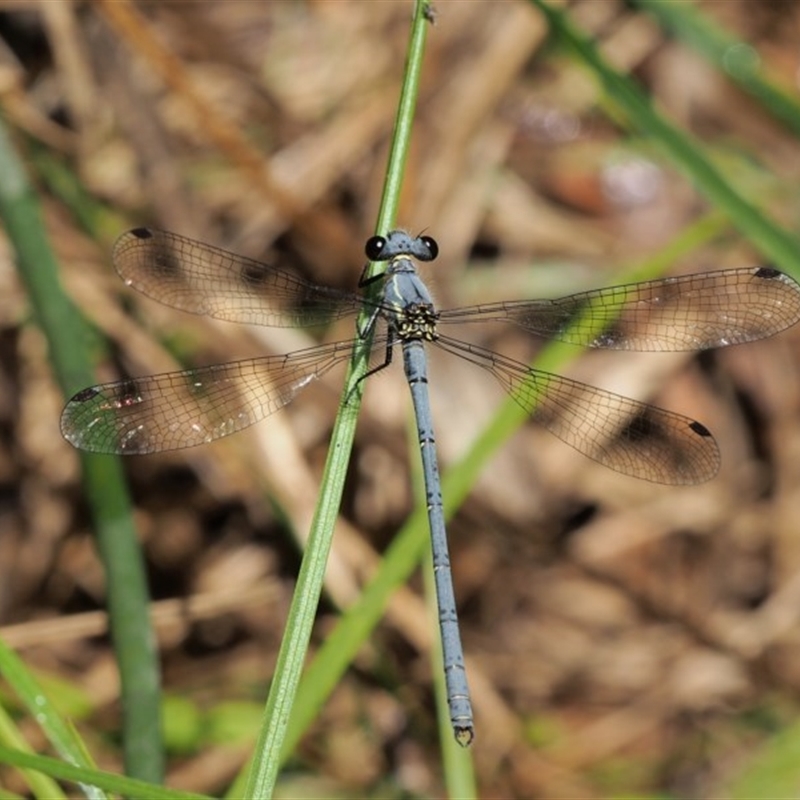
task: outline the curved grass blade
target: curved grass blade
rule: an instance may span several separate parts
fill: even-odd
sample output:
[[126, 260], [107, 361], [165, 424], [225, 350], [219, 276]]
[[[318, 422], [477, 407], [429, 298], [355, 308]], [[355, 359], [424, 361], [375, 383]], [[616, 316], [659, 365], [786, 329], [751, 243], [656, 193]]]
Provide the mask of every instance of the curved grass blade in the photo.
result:
[[[131, 506], [121, 466], [117, 460], [101, 459], [87, 454], [81, 456], [84, 487], [95, 523], [98, 547], [107, 575], [111, 632], [120, 670], [123, 713], [123, 741], [126, 769], [137, 777], [158, 781], [163, 776], [163, 749], [161, 745], [159, 672], [153, 636], [148, 614], [148, 600], [142, 559], [131, 514]], [[0, 119], [0, 210], [5, 230], [16, 252], [18, 268], [37, 318], [46, 336], [53, 368], [63, 392], [68, 395], [76, 386], [87, 385], [94, 378], [86, 344], [88, 338], [86, 325], [63, 291], [56, 262], [48, 241], [35, 194], [3, 124]]]

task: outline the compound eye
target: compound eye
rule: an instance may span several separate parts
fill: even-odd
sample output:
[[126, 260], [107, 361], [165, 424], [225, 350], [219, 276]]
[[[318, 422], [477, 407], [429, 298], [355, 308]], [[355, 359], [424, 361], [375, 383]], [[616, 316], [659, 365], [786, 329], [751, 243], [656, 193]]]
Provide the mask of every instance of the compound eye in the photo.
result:
[[365, 254], [370, 261], [380, 261], [387, 243], [386, 237], [378, 236], [372, 236], [367, 241], [365, 245]]
[[426, 247], [430, 255], [427, 260], [434, 260], [438, 255], [439, 249], [436, 240], [429, 236], [421, 236], [420, 240]]

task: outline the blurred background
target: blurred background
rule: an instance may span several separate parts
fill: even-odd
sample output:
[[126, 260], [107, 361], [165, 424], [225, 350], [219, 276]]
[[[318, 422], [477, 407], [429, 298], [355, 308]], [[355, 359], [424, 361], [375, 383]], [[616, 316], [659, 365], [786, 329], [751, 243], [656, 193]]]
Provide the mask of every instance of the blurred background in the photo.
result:
[[[609, 472], [532, 426], [522, 427], [493, 457], [449, 528], [451, 555], [478, 728], [473, 753], [481, 797], [696, 797], [797, 795], [800, 687], [800, 362], [795, 329], [769, 341], [702, 354], [579, 353], [559, 371], [702, 420], [719, 441], [724, 463], [717, 479], [697, 487], [665, 488]], [[411, 2], [16, 2], [0, 2], [0, 103], [40, 195], [64, 285], [97, 332], [98, 381], [298, 349], [352, 335], [346, 322], [321, 333], [236, 326], [173, 311], [126, 289], [110, 265], [111, 243], [126, 228], [153, 224], [295, 270], [325, 285], [354, 289], [364, 264], [363, 241], [373, 232], [404, 62]], [[763, 263], [763, 256], [681, 176], [653, 139], [628, 130], [592, 75], [550, 37], [544, 17], [527, 2], [439, 0], [429, 36], [419, 107], [398, 225], [436, 237], [442, 255], [423, 271], [440, 307], [565, 294], [611, 284], [660, 257], [674, 274]], [[277, 652], [316, 497], [343, 376], [335, 371], [267, 422], [210, 446], [125, 461], [148, 570], [165, 681], [170, 785], [221, 792], [247, 757]], [[95, 551], [76, 453], [58, 434], [63, 402], [4, 237], [0, 237], [0, 635], [57, 688], [102, 767], [120, 770], [118, 682], [103, 615], [106, 582]], [[592, 37], [615, 68], [634, 77], [673, 124], [697, 136], [716, 165], [743, 194], [790, 233], [800, 224], [800, 149], [795, 133], [734, 84], [738, 65], [757, 62], [796, 101], [800, 63], [800, 5], [742, 0], [680, 4], [739, 42], [716, 64], [634, 4], [586, 1], [568, 4], [573, 21]], [[418, 576], [403, 590], [301, 744], [279, 786], [284, 797], [432, 797], [444, 793], [431, 686], [430, 628]], [[368, 382], [314, 647], [355, 597], [412, 508], [408, 396], [399, 364]], [[464, 456], [504, 398], [490, 376], [462, 361], [433, 353], [430, 386], [442, 467]], [[538, 344], [501, 328], [467, 335], [519, 360], [529, 360]]]

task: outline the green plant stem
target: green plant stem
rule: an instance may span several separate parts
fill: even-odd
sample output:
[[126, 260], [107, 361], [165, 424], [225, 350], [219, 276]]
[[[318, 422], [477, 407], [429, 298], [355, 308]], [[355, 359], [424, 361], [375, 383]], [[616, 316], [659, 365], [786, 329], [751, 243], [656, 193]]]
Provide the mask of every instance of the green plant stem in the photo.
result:
[[[305, 659], [321, 591], [332, 537], [339, 509], [352, 446], [361, 394], [361, 377], [365, 374], [371, 342], [366, 337], [356, 349], [348, 374], [333, 433], [320, 491], [320, 496], [294, 594], [281, 647], [245, 792], [247, 798], [267, 798], [273, 795], [291, 712]], [[417, 0], [403, 86], [376, 232], [386, 232], [393, 224], [398, 206], [404, 166], [408, 152], [428, 23], [425, 17], [428, 0]]]
[[[160, 675], [148, 613], [148, 598], [141, 554], [137, 542], [125, 480], [118, 458], [81, 453], [85, 492], [94, 520], [98, 547], [106, 570], [111, 632], [121, 675], [125, 764], [129, 775], [160, 783], [163, 775], [163, 756], [160, 726]], [[95, 381], [86, 346], [91, 337], [85, 323], [64, 293], [59, 278], [57, 264], [49, 244], [36, 197], [3, 122], [0, 118], [0, 215], [15, 251], [20, 275], [25, 285], [37, 320], [47, 338], [51, 359], [59, 384], [67, 396]]]

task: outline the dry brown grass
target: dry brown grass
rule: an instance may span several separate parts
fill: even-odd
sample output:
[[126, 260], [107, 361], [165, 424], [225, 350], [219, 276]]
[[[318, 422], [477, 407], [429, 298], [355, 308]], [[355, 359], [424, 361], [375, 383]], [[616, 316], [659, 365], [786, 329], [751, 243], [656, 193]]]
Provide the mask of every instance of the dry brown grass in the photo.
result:
[[[770, 730], [792, 720], [800, 686], [800, 425], [799, 330], [770, 341], [701, 357], [592, 354], [575, 365], [571, 374], [704, 420], [719, 440], [725, 462], [718, 479], [697, 488], [662, 488], [609, 473], [538, 431], [522, 429], [492, 462], [450, 528], [453, 565], [478, 726], [474, 755], [482, 797], [594, 797], [659, 791], [681, 797], [717, 796]], [[48, 225], [72, 297], [110, 341], [113, 355], [99, 367], [101, 379], [175, 369], [178, 357], [200, 364], [294, 349], [313, 342], [303, 331], [250, 330], [182, 315], [125, 291], [109, 266], [110, 241], [126, 227], [152, 223], [243, 253], [300, 267], [319, 282], [353, 288], [363, 264], [362, 242], [372, 232], [400, 80], [410, 12], [407, 2], [3, 3], [2, 100], [9, 121], [69, 167], [85, 193], [121, 216], [91, 241], [68, 206], [41, 184]], [[443, 254], [428, 274], [443, 306], [510, 297], [553, 295], [607, 283], [617, 267], [657, 251], [707, 210], [695, 192], [665, 164], [625, 138], [598, 110], [598, 92], [579, 67], [545, 45], [543, 21], [526, 3], [442, 1], [432, 30], [400, 224], [435, 235]], [[192, 699], [205, 713], [232, 699], [262, 701], [280, 639], [300, 555], [271, 503], [280, 504], [301, 540], [308, 528], [341, 380], [336, 374], [279, 416], [229, 440], [194, 450], [127, 461], [151, 583], [168, 693]], [[102, 615], [104, 582], [81, 497], [77, 458], [57, 433], [60, 405], [41, 336], [29, 319], [6, 247], [0, 266], [0, 557], [3, 635], [33, 665], [85, 688], [92, 702], [85, 723], [100, 763], [118, 769], [118, 753], [99, 736], [116, 729], [116, 679]], [[427, 660], [431, 633], [416, 586], [399, 593], [390, 613], [301, 746], [283, 796], [434, 796], [442, 791]], [[635, 74], [676, 122], [719, 148], [772, 214], [788, 226], [797, 219], [798, 143], [697, 57], [618, 4], [582, 2], [573, 9], [618, 67]], [[370, 382], [317, 632], [318, 642], [354, 597], [410, 508], [406, 392], [399, 368]], [[431, 391], [443, 463], [462, 454], [501, 398], [489, 378], [465, 364], [434, 358]], [[795, 86], [800, 6], [734, 2], [706, 4]], [[243, 763], [248, 747], [197, 743], [171, 761], [170, 784], [219, 793]], [[676, 271], [757, 263], [757, 257], [734, 231], [697, 249]], [[524, 359], [526, 342], [499, 330], [490, 344]]]

